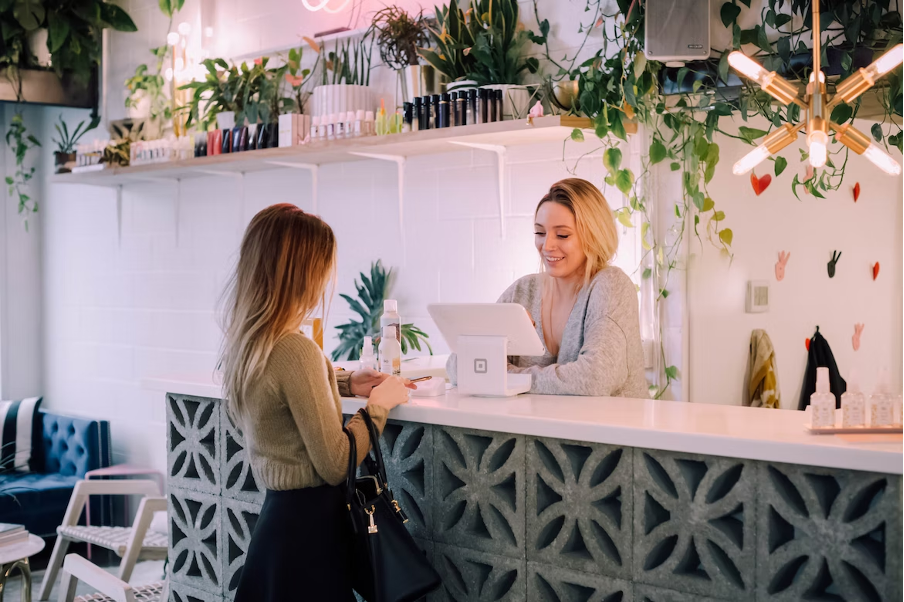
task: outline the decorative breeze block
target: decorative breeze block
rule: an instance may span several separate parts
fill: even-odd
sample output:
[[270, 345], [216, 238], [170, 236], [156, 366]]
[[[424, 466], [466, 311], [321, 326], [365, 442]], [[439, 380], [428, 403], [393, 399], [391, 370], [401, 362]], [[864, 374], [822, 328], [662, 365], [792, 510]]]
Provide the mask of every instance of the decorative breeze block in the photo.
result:
[[436, 426], [434, 430], [434, 501], [436, 513], [434, 524], [435, 541], [516, 558], [524, 558], [525, 503], [524, 494], [525, 456], [524, 436]]
[[760, 598], [778, 601], [807, 599], [882, 600], [901, 600], [902, 568], [902, 539], [901, 476], [783, 464], [763, 464], [759, 466], [757, 482], [758, 516], [757, 543], [757, 590]]
[[264, 490], [258, 485], [248, 460], [243, 437], [239, 429], [233, 424], [224, 406], [221, 411], [221, 439], [220, 456], [222, 495], [254, 504], [262, 504], [265, 496]]
[[521, 560], [447, 545], [437, 544], [435, 549], [434, 566], [442, 578], [442, 584], [438, 592], [431, 595], [429, 599], [447, 602], [519, 602], [525, 600], [525, 562]]
[[589, 573], [631, 578], [632, 573], [632, 529], [633, 473], [632, 454], [630, 449], [605, 445], [540, 438], [526, 438], [527, 560]]
[[410, 519], [406, 525], [410, 533], [415, 537], [432, 541], [433, 509], [428, 495], [433, 491], [434, 447], [433, 428], [429, 425], [391, 420], [387, 422], [381, 438], [381, 447], [387, 472], [387, 476], [395, 498]]
[[634, 581], [704, 596], [737, 600], [751, 600], [754, 594], [755, 543], [755, 463], [744, 460], [634, 448]]
[[219, 442], [221, 401], [196, 397], [167, 395], [167, 443], [168, 485], [213, 494], [220, 494], [220, 456], [218, 452]]
[[575, 571], [534, 562], [527, 562], [528, 579], [526, 585], [528, 602], [559, 602], [577, 600], [584, 602], [633, 602], [632, 585], [629, 581]]
[[234, 598], [241, 578], [241, 574], [252, 535], [261, 511], [261, 505], [225, 498], [222, 501], [222, 532], [225, 539], [223, 559], [224, 593], [226, 597], [230, 599]]
[[186, 585], [182, 583], [177, 583], [170, 580], [169, 587], [169, 602], [222, 602], [223, 598], [221, 595], [208, 593]]
[[197, 589], [221, 596], [223, 591], [222, 567], [221, 556], [223, 548], [221, 505], [221, 497], [170, 487], [169, 492], [170, 548], [171, 580], [188, 585]]
[[634, 602], [733, 602], [729, 600], [719, 599], [708, 597], [702, 597], [695, 594], [691, 594], [640, 584], [635, 584], [634, 589]]

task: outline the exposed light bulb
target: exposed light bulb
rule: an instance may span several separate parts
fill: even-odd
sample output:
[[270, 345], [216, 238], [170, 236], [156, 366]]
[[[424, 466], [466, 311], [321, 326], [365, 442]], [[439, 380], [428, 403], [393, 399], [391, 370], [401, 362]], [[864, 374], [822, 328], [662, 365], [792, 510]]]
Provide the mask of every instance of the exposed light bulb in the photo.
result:
[[183, 22], [178, 25], [178, 32], [184, 36], [188, 36], [191, 32], [191, 25], [187, 22]]
[[763, 145], [757, 147], [746, 155], [733, 166], [733, 173], [736, 175], [743, 175], [751, 170], [764, 160], [769, 157], [770, 152], [764, 143]]
[[816, 168], [824, 166], [827, 160], [827, 151], [828, 137], [827, 133], [819, 130], [811, 131], [807, 138], [809, 149], [809, 159], [810, 165]]
[[729, 65], [747, 77], [761, 84], [770, 73], [760, 65], [739, 51], [729, 53], [728, 60]]
[[889, 175], [901, 175], [901, 166], [889, 155], [874, 143], [871, 143], [863, 153], [864, 156]]
[[893, 69], [904, 61], [904, 44], [898, 44], [890, 49], [878, 59], [864, 69], [873, 80], [877, 79]]
[[180, 40], [180, 36], [178, 32], [171, 32], [167, 34], [166, 40], [168, 45], [173, 46], [177, 45]]

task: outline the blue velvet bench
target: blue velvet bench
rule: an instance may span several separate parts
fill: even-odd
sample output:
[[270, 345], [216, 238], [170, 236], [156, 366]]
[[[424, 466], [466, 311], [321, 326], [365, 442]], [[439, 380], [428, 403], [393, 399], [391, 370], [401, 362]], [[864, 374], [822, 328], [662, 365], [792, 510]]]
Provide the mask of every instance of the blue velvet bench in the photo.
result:
[[[39, 412], [40, 428], [35, 429], [42, 439], [33, 443], [34, 472], [17, 472], [0, 474], [0, 522], [23, 524], [29, 532], [42, 537], [55, 536], [57, 527], [61, 522], [76, 482], [82, 479], [88, 471], [109, 466], [111, 462], [110, 428], [108, 422], [72, 417], [46, 412]], [[92, 524], [108, 524], [111, 512], [108, 499], [97, 497], [91, 501]]]

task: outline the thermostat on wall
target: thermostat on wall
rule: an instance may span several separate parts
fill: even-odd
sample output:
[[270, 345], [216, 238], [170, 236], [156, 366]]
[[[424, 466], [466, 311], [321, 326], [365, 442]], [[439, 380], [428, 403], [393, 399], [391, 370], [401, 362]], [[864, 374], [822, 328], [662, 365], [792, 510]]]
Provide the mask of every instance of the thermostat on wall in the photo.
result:
[[762, 280], [753, 280], [747, 282], [746, 309], [746, 313], [758, 313], [767, 312], [769, 308], [769, 285], [768, 281]]

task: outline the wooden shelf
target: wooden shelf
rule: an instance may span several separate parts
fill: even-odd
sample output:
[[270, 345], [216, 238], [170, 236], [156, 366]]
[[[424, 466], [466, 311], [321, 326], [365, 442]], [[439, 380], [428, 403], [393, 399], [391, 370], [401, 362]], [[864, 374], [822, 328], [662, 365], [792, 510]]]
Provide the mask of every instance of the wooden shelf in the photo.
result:
[[296, 166], [317, 165], [364, 160], [369, 158], [354, 153], [365, 153], [399, 157], [408, 157], [449, 152], [462, 148], [454, 143], [483, 144], [505, 147], [509, 146], [565, 140], [574, 128], [591, 128], [591, 121], [587, 118], [564, 116], [549, 116], [534, 119], [531, 125], [526, 120], [510, 121], [391, 135], [361, 138], [290, 147], [258, 150], [239, 153], [195, 158], [181, 161], [126, 167], [114, 167], [95, 172], [60, 174], [52, 177], [52, 183], [78, 184], [114, 187], [132, 183], [181, 179], [227, 173], [237, 174]]

